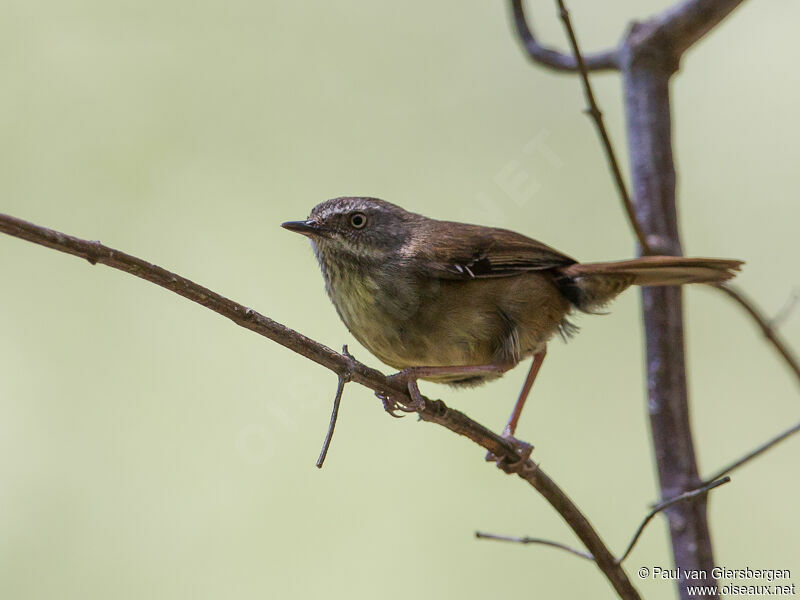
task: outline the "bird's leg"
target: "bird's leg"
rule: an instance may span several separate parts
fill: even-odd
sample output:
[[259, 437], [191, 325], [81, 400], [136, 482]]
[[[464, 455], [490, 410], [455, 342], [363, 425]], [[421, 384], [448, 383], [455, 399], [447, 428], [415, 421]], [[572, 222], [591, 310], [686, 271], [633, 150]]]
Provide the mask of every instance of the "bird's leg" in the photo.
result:
[[519, 396], [515, 404], [507, 424], [503, 432], [504, 437], [512, 437], [515, 433], [523, 408], [537, 376], [546, 355], [546, 348], [534, 355], [533, 361], [527, 375]]
[[515, 472], [530, 456], [532, 449], [531, 445], [516, 439], [514, 436], [523, 408], [546, 355], [546, 347], [541, 351], [536, 353], [518, 398], [515, 404], [508, 422], [503, 431], [503, 437], [508, 439], [514, 444], [517, 451], [520, 456], [519, 460], [509, 463], [505, 457], [498, 458], [491, 453], [487, 453], [486, 460], [497, 462], [499, 467], [508, 472]]
[[395, 417], [403, 416], [394, 413], [398, 410], [405, 412], [418, 412], [424, 408], [425, 404], [418, 387], [417, 380], [421, 378], [452, 376], [500, 375], [508, 369], [498, 365], [474, 365], [472, 366], [424, 366], [407, 368], [387, 378], [391, 381], [397, 381], [407, 388], [412, 401], [410, 405], [402, 406], [391, 398], [389, 394], [379, 394], [385, 410]]

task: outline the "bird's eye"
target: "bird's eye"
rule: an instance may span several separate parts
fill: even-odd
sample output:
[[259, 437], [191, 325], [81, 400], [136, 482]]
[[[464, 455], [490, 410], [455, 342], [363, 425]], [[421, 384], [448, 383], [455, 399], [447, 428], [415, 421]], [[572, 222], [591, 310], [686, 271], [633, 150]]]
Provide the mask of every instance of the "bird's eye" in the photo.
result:
[[361, 229], [366, 225], [367, 221], [366, 216], [362, 213], [354, 213], [350, 218], [350, 223], [353, 228], [357, 229]]

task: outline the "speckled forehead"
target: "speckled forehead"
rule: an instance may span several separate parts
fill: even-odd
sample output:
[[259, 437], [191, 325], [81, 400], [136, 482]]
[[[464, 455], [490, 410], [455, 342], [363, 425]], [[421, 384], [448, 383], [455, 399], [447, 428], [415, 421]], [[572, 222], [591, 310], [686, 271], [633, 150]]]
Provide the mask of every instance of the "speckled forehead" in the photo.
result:
[[352, 198], [346, 197], [328, 200], [319, 204], [312, 209], [310, 216], [313, 218], [324, 219], [333, 215], [347, 213], [359, 210], [366, 210], [375, 206], [375, 201], [371, 199], [354, 197]]

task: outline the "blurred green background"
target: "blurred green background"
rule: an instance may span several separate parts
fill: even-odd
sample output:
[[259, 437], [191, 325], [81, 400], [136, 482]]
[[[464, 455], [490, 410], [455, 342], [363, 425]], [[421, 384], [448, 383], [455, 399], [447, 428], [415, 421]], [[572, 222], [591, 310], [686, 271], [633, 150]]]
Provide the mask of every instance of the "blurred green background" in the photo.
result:
[[[359, 359], [383, 369], [345, 330], [327, 299], [308, 243], [278, 227], [283, 220], [303, 218], [315, 203], [336, 195], [375, 195], [432, 216], [511, 227], [586, 261], [629, 257], [633, 244], [576, 80], [528, 65], [511, 31], [506, 7], [501, 2], [189, 2], [178, 0], [3, 0], [0, 27], [0, 210], [78, 236], [99, 240], [189, 277], [337, 349], [345, 342]], [[0, 235], [0, 598], [481, 598], [511, 594], [549, 598], [613, 598], [612, 590], [593, 565], [551, 549], [475, 541], [475, 529], [579, 543], [551, 508], [531, 488], [485, 464], [481, 449], [435, 426], [388, 418], [368, 389], [348, 386], [326, 468], [314, 469], [335, 388], [335, 375], [173, 294], [124, 274]], [[797, 130], [796, 26], [800, 3], [775, 0], [747, 3], [687, 56], [674, 83], [675, 140], [685, 252], [747, 260], [738, 282], [772, 315], [800, 284], [798, 273]], [[609, 316], [579, 318], [582, 333], [567, 346], [554, 342], [519, 433], [536, 445], [535, 457], [578, 503], [613, 549], [621, 551], [657, 493], [648, 432], [638, 294], [631, 291], [616, 302]], [[724, 296], [695, 287], [685, 292], [692, 414], [700, 466], [706, 475], [798, 419], [798, 387], [750, 322]], [[713, 495], [710, 515], [719, 565], [799, 569], [796, 459], [800, 440], [794, 438], [746, 468]], [[648, 16], [670, 2], [571, 0], [575, 26], [587, 51], [616, 43], [629, 20]], [[423, 383], [423, 389], [499, 430], [525, 375], [521, 367], [493, 385], [465, 392]], [[637, 580], [636, 568], [671, 564], [664, 520], [657, 519], [626, 564], [646, 598], [674, 598], [672, 583]], [[613, 137], [625, 157], [619, 77], [601, 74], [593, 79]], [[552, 1], [528, 4], [542, 39], [566, 47]], [[800, 347], [800, 318], [795, 313], [782, 327], [787, 339]]]

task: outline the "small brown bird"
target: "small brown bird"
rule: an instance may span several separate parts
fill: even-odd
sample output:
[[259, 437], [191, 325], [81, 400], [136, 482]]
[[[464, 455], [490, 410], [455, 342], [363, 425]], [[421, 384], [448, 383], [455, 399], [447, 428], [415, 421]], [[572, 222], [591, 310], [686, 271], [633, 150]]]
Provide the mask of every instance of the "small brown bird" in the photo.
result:
[[[547, 343], [557, 332], [566, 339], [578, 330], [568, 319], [571, 312], [595, 313], [630, 285], [657, 286], [724, 282], [744, 263], [736, 260], [650, 256], [631, 260], [583, 264], [542, 243], [509, 230], [431, 219], [378, 199], [365, 197], [340, 197], [316, 205], [307, 220], [282, 223], [282, 227], [309, 237], [321, 268], [329, 296], [344, 323], [357, 340], [383, 362], [397, 369], [414, 400], [421, 401], [416, 382], [417, 378], [456, 385], [474, 385], [500, 376], [529, 356], [535, 357], [521, 394], [504, 432], [513, 437], [522, 407], [544, 358]], [[392, 402], [386, 410], [399, 408]]]

